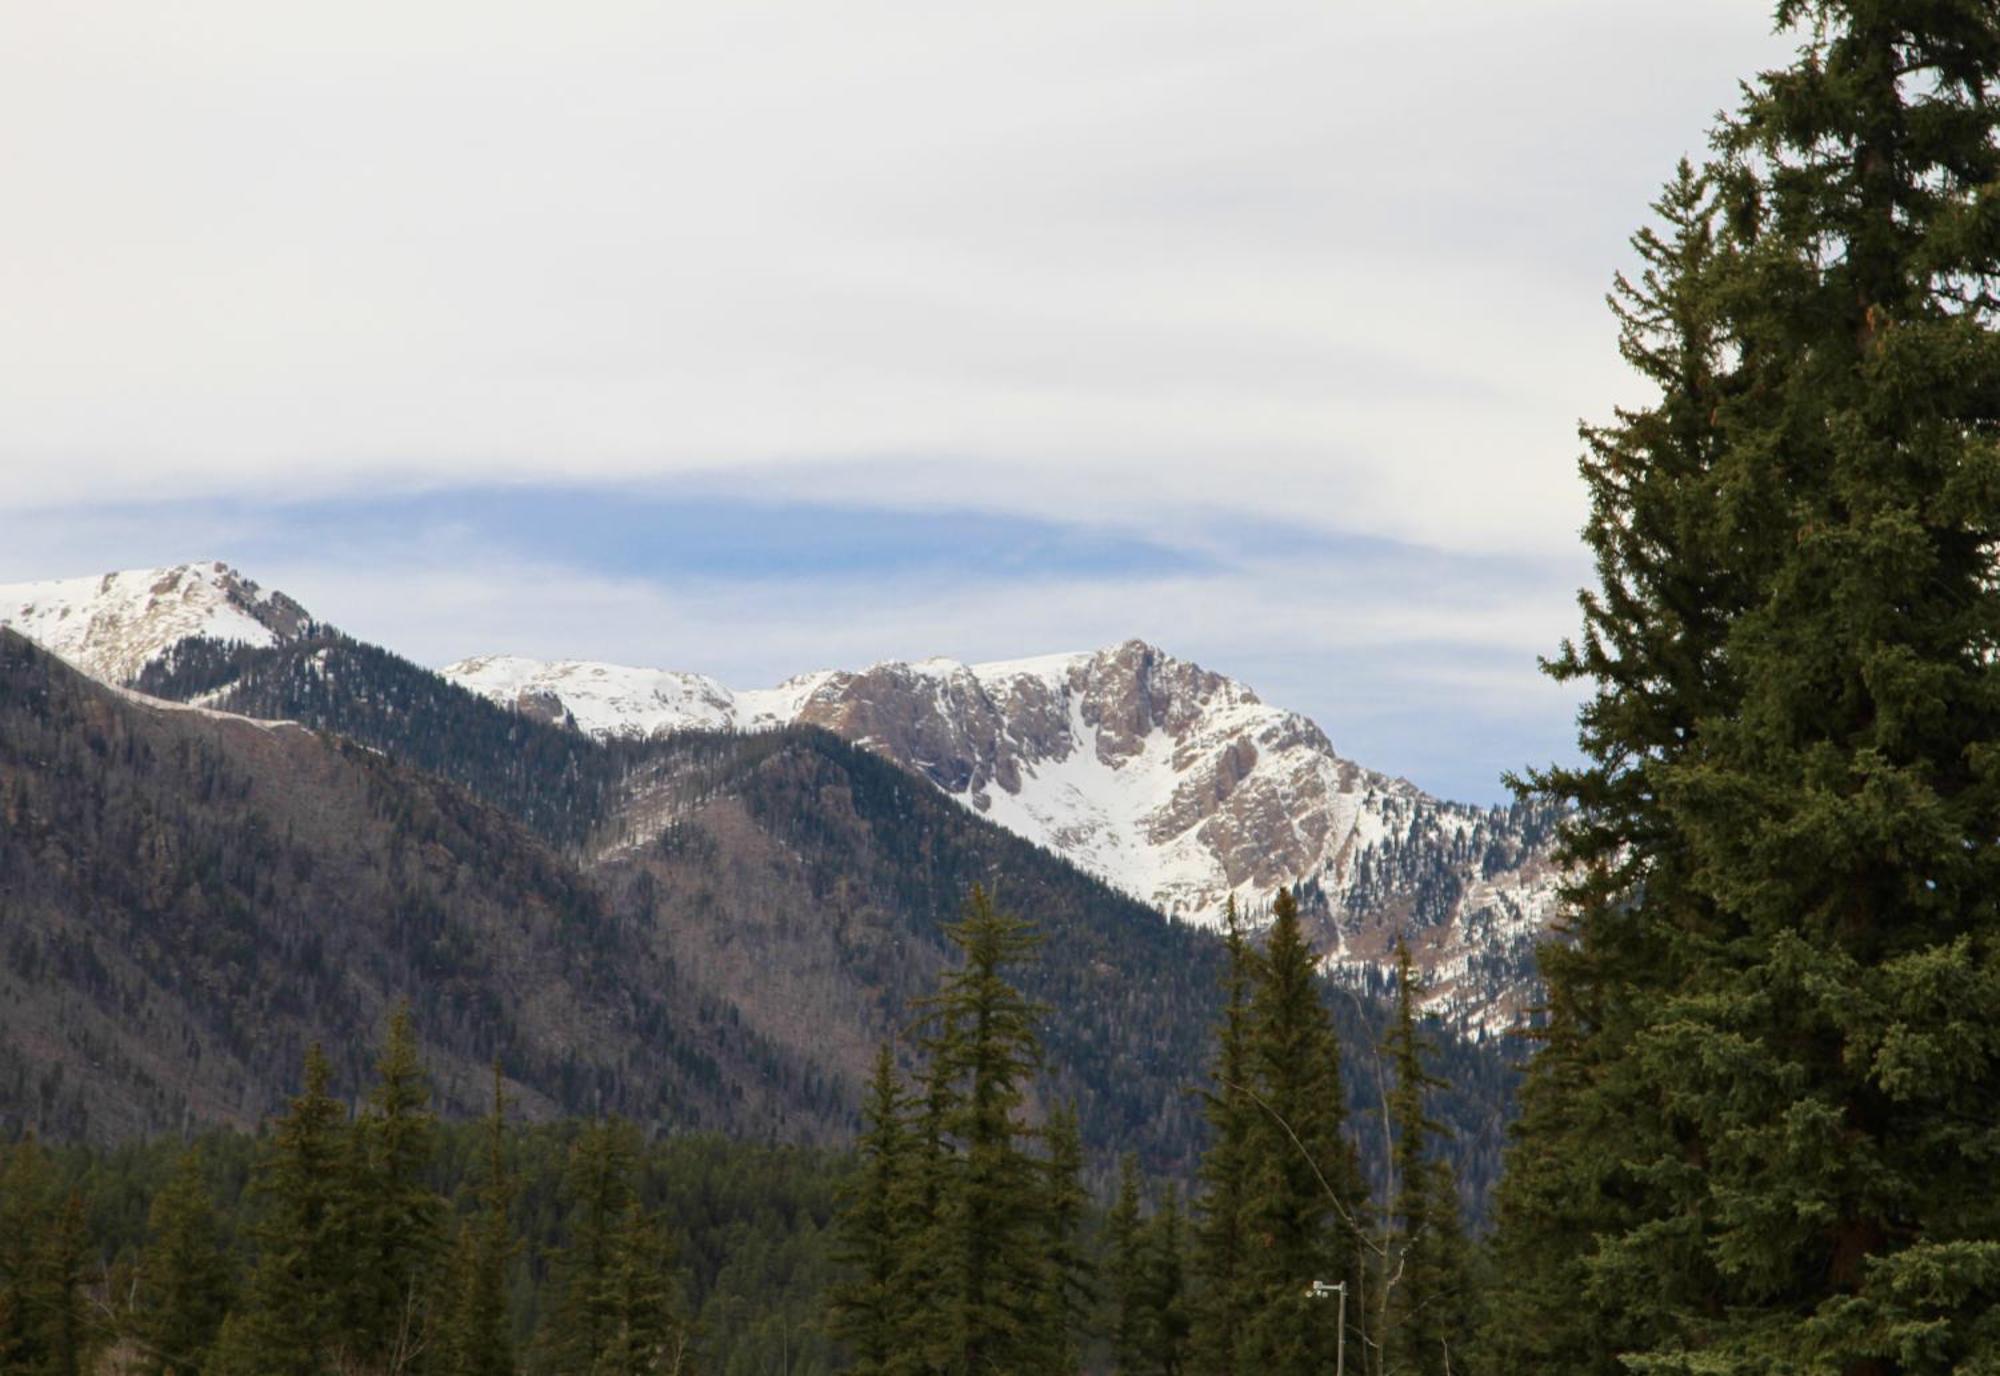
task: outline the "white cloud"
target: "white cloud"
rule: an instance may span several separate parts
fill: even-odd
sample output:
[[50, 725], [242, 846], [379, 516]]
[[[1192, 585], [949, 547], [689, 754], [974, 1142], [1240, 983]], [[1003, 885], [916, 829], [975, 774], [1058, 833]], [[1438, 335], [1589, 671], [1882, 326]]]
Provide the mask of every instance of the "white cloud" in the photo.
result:
[[1465, 549], [1566, 550], [1581, 516], [1571, 429], [1623, 390], [1598, 297], [1652, 189], [1749, 70], [1777, 54], [1759, 7], [1721, 1], [1352, 4], [716, 5], [419, 1], [308, 7], [198, 0], [182, 5], [15, 6], [0, 23], [0, 168], [10, 207], [0, 229], [0, 509], [190, 493], [291, 493], [556, 476], [622, 481], [689, 471], [781, 492], [1148, 522], [1241, 511]]

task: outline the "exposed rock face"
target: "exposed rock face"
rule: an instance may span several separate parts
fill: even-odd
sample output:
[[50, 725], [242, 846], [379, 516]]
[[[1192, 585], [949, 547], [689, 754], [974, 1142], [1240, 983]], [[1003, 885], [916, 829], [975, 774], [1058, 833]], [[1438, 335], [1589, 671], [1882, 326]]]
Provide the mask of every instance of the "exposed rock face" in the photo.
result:
[[[1280, 885], [1299, 885], [1328, 965], [1361, 981], [1378, 978], [1403, 938], [1432, 977], [1433, 999], [1476, 1027], [1497, 1028], [1514, 1021], [1532, 991], [1532, 950], [1554, 916], [1556, 880], [1546, 858], [1554, 818], [1533, 808], [1481, 809], [1433, 799], [1411, 784], [1344, 759], [1310, 719], [1264, 703], [1248, 687], [1137, 640], [1098, 651], [977, 665], [937, 659], [799, 676], [771, 690], [735, 691], [702, 674], [489, 656], [447, 666], [442, 676], [530, 717], [605, 737], [647, 737], [687, 730], [750, 730], [802, 722], [822, 727], [919, 773], [966, 806], [1169, 914], [1194, 923], [1219, 924], [1230, 899], [1256, 914]], [[0, 624], [9, 623], [101, 681], [123, 685], [190, 636], [271, 646], [299, 637], [311, 624], [303, 608], [218, 563], [0, 588]]]
[[302, 607], [284, 594], [266, 591], [222, 562], [202, 562], [161, 569], [115, 572], [96, 577], [0, 586], [0, 625], [12, 627], [96, 679], [118, 686], [131, 682], [146, 665], [183, 640], [196, 636], [260, 646], [290, 641], [305, 633], [312, 620]]
[[1311, 720], [1264, 703], [1245, 685], [1131, 640], [1101, 651], [981, 665], [935, 660], [808, 675], [769, 691], [734, 693], [701, 676], [591, 665], [479, 659], [447, 667], [444, 675], [498, 700], [546, 712], [545, 696], [555, 696], [583, 730], [609, 736], [803, 722], [820, 726], [918, 772], [977, 812], [1047, 847], [1175, 917], [1217, 924], [1231, 899], [1259, 911], [1280, 885], [1301, 884], [1329, 964], [1364, 981], [1392, 960], [1395, 940], [1405, 938], [1432, 977], [1433, 999], [1475, 1026], [1497, 1028], [1515, 1021], [1532, 988], [1532, 949], [1553, 913], [1554, 880], [1545, 858], [1551, 818], [1529, 809], [1482, 809], [1435, 800], [1411, 784], [1343, 759]]

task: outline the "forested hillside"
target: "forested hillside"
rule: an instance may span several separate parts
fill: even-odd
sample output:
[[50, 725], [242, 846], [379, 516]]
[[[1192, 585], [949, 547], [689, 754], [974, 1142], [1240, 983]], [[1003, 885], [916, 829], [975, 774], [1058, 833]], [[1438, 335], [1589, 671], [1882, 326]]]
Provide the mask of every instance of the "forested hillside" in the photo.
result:
[[562, 855], [460, 790], [334, 736], [130, 701], [88, 680], [20, 637], [0, 630], [0, 899], [5, 943], [0, 990], [0, 1113], [11, 1128], [104, 1141], [200, 1123], [253, 1124], [279, 1101], [309, 1040], [328, 1047], [337, 1090], [354, 1086], [388, 1007], [410, 1001], [446, 1107], [465, 1104], [488, 1058], [499, 1056], [531, 1107], [620, 1110], [642, 1118], [809, 1138], [842, 1128], [851, 1110], [808, 1066], [774, 1049], [733, 1009], [655, 957], [647, 909], [617, 909]]
[[[894, 764], [810, 726], [748, 735], [694, 733], [657, 740], [600, 742], [500, 707], [388, 652], [331, 632], [295, 644], [246, 652], [202, 641], [183, 642], [142, 685], [339, 733], [454, 780], [561, 846], [667, 963], [742, 1016], [764, 1041], [803, 1062], [852, 1109], [874, 1045], [906, 1024], [910, 999], [930, 985], [946, 956], [941, 925], [955, 917], [970, 883], [984, 883], [1050, 935], [1046, 959], [1023, 977], [1051, 1011], [1045, 1035], [1058, 1089], [1076, 1098], [1100, 1184], [1107, 1183], [1111, 1153], [1135, 1148], [1153, 1170], [1185, 1175], [1200, 1145], [1193, 1067], [1221, 1005], [1222, 944], [1213, 934], [1172, 922], [975, 814]], [[1446, 1045], [1460, 1179], [1477, 1200], [1496, 1177], [1511, 1074], [1505, 1042], [1475, 1048], [1452, 1038]], [[1371, 1068], [1384, 1019], [1383, 986], [1333, 999], [1355, 1066]], [[1357, 1104], [1382, 1097], [1372, 1073], [1349, 1077]]]

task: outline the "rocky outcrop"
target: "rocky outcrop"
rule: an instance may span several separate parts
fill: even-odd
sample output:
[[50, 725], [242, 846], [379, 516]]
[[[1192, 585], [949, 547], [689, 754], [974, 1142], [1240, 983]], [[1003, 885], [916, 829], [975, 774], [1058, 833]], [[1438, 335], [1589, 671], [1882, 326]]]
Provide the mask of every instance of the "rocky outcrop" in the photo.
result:
[[1433, 1000], [1475, 1026], [1498, 1028], [1515, 1020], [1532, 990], [1532, 950], [1553, 912], [1554, 879], [1546, 864], [1549, 820], [1530, 809], [1482, 809], [1431, 798], [1412, 784], [1345, 759], [1310, 719], [1265, 703], [1244, 685], [1136, 639], [1095, 652], [975, 665], [935, 659], [808, 675], [773, 690], [734, 693], [701, 676], [593, 665], [481, 660], [447, 667], [446, 677], [542, 716], [552, 695], [583, 729], [610, 736], [803, 723], [819, 726], [917, 772], [962, 803], [1179, 919], [1218, 923], [1232, 898], [1247, 911], [1260, 911], [1280, 885], [1301, 885], [1330, 966], [1362, 982], [1376, 976], [1402, 939], [1433, 976]]
[[143, 668], [183, 641], [195, 637], [260, 646], [289, 642], [307, 633], [313, 621], [304, 608], [284, 594], [265, 590], [225, 564], [211, 561], [158, 569], [117, 572], [94, 577], [0, 586], [0, 626], [9, 626], [100, 681], [119, 686], [133, 681]]

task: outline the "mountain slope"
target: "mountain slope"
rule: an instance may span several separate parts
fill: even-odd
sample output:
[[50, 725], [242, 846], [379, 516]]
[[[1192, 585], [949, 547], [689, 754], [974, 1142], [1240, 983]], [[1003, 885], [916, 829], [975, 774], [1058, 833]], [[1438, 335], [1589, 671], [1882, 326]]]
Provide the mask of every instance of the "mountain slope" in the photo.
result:
[[818, 1109], [828, 1127], [846, 1125], [847, 1106], [805, 1091], [806, 1073], [654, 956], [644, 908], [616, 908], [547, 845], [461, 792], [364, 748], [298, 728], [140, 700], [93, 683], [16, 634], [0, 631], [0, 1124], [107, 1140], [199, 1122], [251, 1123], [277, 1103], [312, 1039], [326, 1042], [342, 1087], [358, 1086], [387, 1008], [409, 999], [447, 1106], [479, 1104], [488, 1059], [497, 1055], [531, 1107], [618, 1108], [645, 1118], [764, 1131]]
[[1516, 1021], [1532, 994], [1532, 950], [1552, 918], [1556, 879], [1546, 860], [1553, 815], [1534, 807], [1476, 808], [1431, 798], [1413, 785], [1342, 758], [1310, 719], [1265, 703], [1243, 685], [1135, 640], [1095, 652], [978, 665], [932, 660], [802, 676], [770, 690], [737, 693], [702, 675], [501, 657], [460, 661], [442, 675], [538, 721], [568, 725], [608, 742], [632, 742], [688, 730], [759, 729], [789, 723], [818, 725], [920, 774], [971, 810], [1064, 856], [1127, 894], [1184, 920], [1216, 926], [1229, 899], [1254, 908], [1282, 885], [1303, 885], [1329, 967], [1363, 981], [1390, 962], [1395, 941], [1407, 939], [1430, 979], [1433, 1002], [1472, 1027], [1495, 1032]]
[[[1535, 996], [1533, 952], [1553, 921], [1557, 880], [1547, 860], [1555, 815], [1541, 807], [1476, 808], [1433, 798], [1409, 783], [1343, 758], [1310, 719], [1265, 703], [1246, 686], [1134, 640], [1096, 652], [979, 665], [933, 660], [807, 674], [765, 691], [739, 692], [698, 674], [499, 657], [462, 661], [436, 676], [312, 623], [302, 609], [220, 565], [206, 564], [17, 588], [22, 623], [103, 680], [263, 717], [292, 717], [396, 751], [406, 761], [466, 786], [561, 846], [588, 849], [614, 812], [625, 839], [644, 826], [644, 812], [624, 808], [625, 779], [648, 742], [681, 732], [819, 725], [926, 778], [969, 810], [1061, 855], [1130, 896], [1186, 921], [1215, 926], [1229, 898], [1255, 910], [1282, 884], [1299, 887], [1326, 968], [1361, 986], [1380, 978], [1399, 940], [1408, 942], [1427, 977], [1431, 1006], [1479, 1035], [1514, 1026]], [[468, 690], [508, 710], [481, 715], [466, 708]]]
[[100, 681], [124, 685], [183, 640], [195, 637], [261, 647], [296, 639], [310, 628], [311, 620], [302, 607], [281, 593], [264, 590], [219, 561], [157, 569], [116, 572], [95, 577], [0, 585], [0, 627], [11, 627]]
[[[1157, 1170], [1187, 1172], [1199, 1144], [1199, 1079], [1219, 995], [1220, 945], [1207, 933], [1171, 922], [970, 812], [895, 765], [809, 726], [748, 736], [687, 735], [626, 750], [617, 803], [563, 854], [462, 792], [392, 761], [426, 670], [333, 636], [260, 652], [241, 686], [296, 684], [295, 666], [318, 665], [352, 698], [345, 718], [383, 744], [369, 749], [304, 729], [140, 700], [89, 683], [23, 640], [0, 636], [0, 926], [14, 934], [0, 978], [0, 1103], [40, 1130], [112, 1138], [192, 1120], [255, 1118], [291, 1083], [305, 1041], [325, 1039], [348, 1086], [359, 1082], [383, 1010], [410, 997], [448, 1104], [478, 1101], [481, 1059], [498, 1052], [532, 1105], [621, 1110], [649, 1123], [809, 1140], [844, 1136], [870, 1049], [902, 1029], [950, 956], [942, 932], [971, 882], [985, 882], [1047, 933], [1043, 959], [1021, 978], [1051, 1009], [1044, 1027], [1053, 1093], [1075, 1100], [1099, 1161], [1135, 1146]], [[1462, 1178], [1478, 1189], [1496, 1167], [1509, 1073], [1497, 1056], [1454, 1041], [1448, 1051]], [[473, 740], [501, 726], [548, 731], [581, 761], [613, 750], [442, 685], [421, 735]], [[1357, 1103], [1369, 1101], [1381, 1009], [1361, 1000], [1339, 1004]]]

